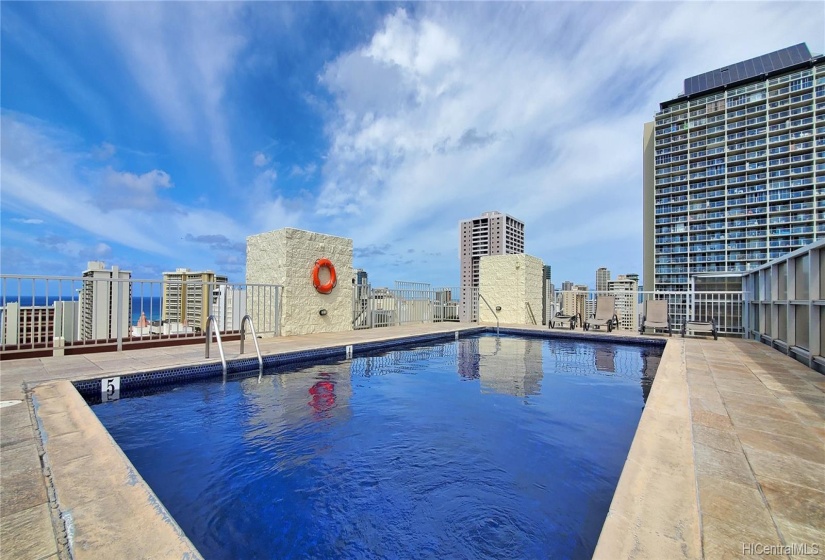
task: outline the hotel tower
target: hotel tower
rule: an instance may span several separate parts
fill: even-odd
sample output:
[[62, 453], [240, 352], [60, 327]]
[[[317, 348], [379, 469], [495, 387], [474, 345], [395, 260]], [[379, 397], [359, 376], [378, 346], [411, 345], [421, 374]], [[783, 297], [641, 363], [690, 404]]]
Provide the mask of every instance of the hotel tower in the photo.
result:
[[[825, 56], [812, 54], [803, 43], [685, 79], [683, 94], [661, 103], [654, 121], [644, 125], [644, 287], [658, 291], [689, 291], [697, 275], [733, 273], [750, 269], [821, 238], [825, 232]], [[685, 310], [676, 310], [676, 324], [681, 322]]]

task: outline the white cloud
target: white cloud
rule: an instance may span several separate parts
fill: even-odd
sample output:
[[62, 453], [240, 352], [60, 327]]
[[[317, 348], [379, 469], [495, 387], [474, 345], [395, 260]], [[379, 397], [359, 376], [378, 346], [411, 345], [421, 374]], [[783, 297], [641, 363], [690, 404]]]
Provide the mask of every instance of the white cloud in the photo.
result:
[[[806, 40], [813, 51], [822, 49], [823, 10], [811, 10], [810, 3], [632, 3], [580, 3], [476, 4], [417, 4], [414, 16], [400, 9], [383, 20], [370, 40], [328, 62], [320, 79], [334, 97], [336, 113], [326, 126], [331, 146], [323, 167], [323, 188], [315, 209], [316, 216], [353, 237], [357, 246], [381, 245], [388, 239], [399, 239], [413, 248], [448, 247], [452, 258], [440, 261], [438, 269], [422, 265], [419, 273], [457, 279], [457, 221], [497, 208], [527, 222], [527, 251], [546, 259], [557, 270], [588, 278], [598, 266], [641, 272], [641, 140], [643, 123], [652, 120], [660, 102], [677, 94], [685, 77]], [[600, 241], [622, 239], [626, 250], [600, 256], [598, 249]], [[362, 262], [367, 267], [387, 264], [380, 254]], [[732, 28], [753, 30], [746, 34], [730, 34]]]
[[267, 165], [270, 161], [268, 156], [261, 152], [256, 152], [253, 156], [253, 164], [257, 167], [262, 167]]
[[314, 163], [310, 163], [304, 166], [294, 165], [293, 166], [290, 172], [290, 177], [300, 177], [309, 178], [315, 175], [318, 166]]
[[92, 149], [92, 155], [95, 159], [102, 160], [107, 160], [116, 154], [116, 149], [114, 145], [108, 142], [104, 142], [97, 146]]
[[105, 173], [102, 185], [93, 201], [94, 204], [105, 211], [116, 209], [130, 209], [156, 211], [168, 211], [174, 209], [171, 202], [161, 200], [158, 196], [158, 190], [173, 188], [171, 177], [166, 172], [156, 169], [140, 175], [128, 172], [122, 172], [109, 168]]
[[[98, 238], [156, 255], [175, 257], [188, 254], [192, 247], [185, 242], [185, 235], [221, 234], [232, 240], [242, 239], [250, 233], [247, 226], [241, 226], [233, 219], [218, 211], [174, 204], [174, 218], [170, 219], [167, 213], [157, 211], [162, 201], [157, 196], [158, 189], [165, 190], [172, 186], [172, 178], [162, 170], [155, 170], [141, 174], [107, 168], [101, 169], [86, 166], [88, 159], [84, 151], [74, 149], [65, 134], [40, 122], [15, 113], [3, 112], [0, 121], [3, 149], [0, 153], [0, 162], [3, 172], [0, 187], [4, 207], [21, 214], [48, 214], [55, 223], [69, 224]], [[52, 246], [61, 247], [70, 254], [79, 255], [81, 250], [104, 253], [110, 245], [100, 242], [91, 249], [70, 245], [61, 245], [58, 238], [51, 237]], [[105, 193], [107, 204], [101, 204], [100, 193]]]
[[37, 225], [45, 223], [42, 219], [30, 218], [27, 219], [13, 218], [12, 221], [18, 223], [30, 225]]
[[158, 114], [172, 132], [196, 146], [204, 137], [208, 139], [213, 158], [231, 185], [235, 180], [231, 135], [224, 99], [229, 78], [237, 66], [237, 58], [246, 42], [238, 26], [237, 14], [242, 7], [232, 4], [144, 4], [113, 3], [100, 5], [106, 15], [104, 23], [115, 45], [115, 50], [121, 53], [136, 83], [153, 104]]

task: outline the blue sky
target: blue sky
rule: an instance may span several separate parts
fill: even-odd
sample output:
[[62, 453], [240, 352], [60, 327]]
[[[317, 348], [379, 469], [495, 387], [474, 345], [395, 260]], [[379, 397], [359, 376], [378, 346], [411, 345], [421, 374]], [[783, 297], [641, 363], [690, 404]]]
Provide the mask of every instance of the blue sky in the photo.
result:
[[815, 53], [823, 53], [824, 3], [561, 3], [243, 3], [3, 2], [0, 6], [0, 134], [0, 269], [3, 273], [78, 275], [90, 259], [132, 270], [134, 278], [155, 278], [173, 268], [212, 269], [243, 282], [246, 236], [283, 227], [295, 227], [353, 238], [356, 266], [367, 269], [375, 286], [399, 280], [458, 285], [458, 221], [488, 210], [504, 211], [526, 222], [526, 251], [553, 266], [553, 279], [595, 284], [595, 269], [606, 265], [613, 273], [642, 272], [642, 128], [663, 101], [681, 93], [683, 78], [804, 41]]

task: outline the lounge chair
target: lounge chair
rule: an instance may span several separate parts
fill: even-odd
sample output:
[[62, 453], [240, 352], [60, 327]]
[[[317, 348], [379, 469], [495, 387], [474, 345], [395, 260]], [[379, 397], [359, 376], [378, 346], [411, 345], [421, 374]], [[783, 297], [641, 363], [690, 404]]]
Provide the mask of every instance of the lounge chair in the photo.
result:
[[615, 296], [598, 296], [597, 298], [595, 314], [584, 323], [584, 330], [590, 330], [590, 328], [598, 328], [602, 326], [606, 326], [608, 332], [611, 332], [614, 326], [618, 328], [618, 318], [615, 309]]
[[567, 314], [561, 309], [560, 305], [551, 302], [550, 307], [550, 314], [548, 320], [548, 324], [549, 328], [564, 328], [569, 327], [570, 331], [574, 329], [577, 323], [577, 317], [574, 315]]
[[671, 320], [668, 309], [668, 302], [665, 300], [648, 300], [644, 302], [644, 311], [641, 319], [639, 333], [644, 334], [645, 328], [659, 328], [666, 329], [669, 335], [672, 336]]
[[712, 317], [708, 320], [702, 321], [698, 320], [692, 321], [686, 321], [682, 324], [681, 331], [681, 335], [684, 339], [687, 330], [691, 330], [694, 334], [698, 331], [711, 333], [715, 341], [718, 339], [718, 325], [715, 317]]

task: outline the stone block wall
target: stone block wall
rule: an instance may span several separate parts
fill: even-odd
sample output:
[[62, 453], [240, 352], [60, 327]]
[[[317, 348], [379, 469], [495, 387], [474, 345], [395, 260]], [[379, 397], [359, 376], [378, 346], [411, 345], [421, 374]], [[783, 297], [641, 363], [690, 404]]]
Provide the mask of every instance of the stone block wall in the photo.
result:
[[[246, 283], [277, 284], [283, 286], [280, 310], [280, 334], [287, 336], [312, 333], [348, 331], [352, 329], [353, 272], [353, 243], [351, 239], [291, 228], [286, 228], [247, 237], [247, 256]], [[337, 274], [337, 285], [330, 294], [322, 294], [315, 290], [312, 281], [312, 273], [316, 260], [327, 257], [333, 264]], [[322, 284], [327, 280], [326, 272], [322, 269], [320, 277]], [[320, 309], [326, 309], [326, 315], [320, 315]]]
[[[479, 291], [494, 309], [499, 305], [502, 309], [496, 312], [501, 324], [533, 324], [534, 317], [537, 324], [541, 325], [543, 261], [539, 258], [524, 254], [511, 254], [507, 255], [481, 256], [479, 266]], [[495, 322], [495, 317], [484, 302], [479, 302], [479, 322]], [[528, 302], [533, 316], [528, 311]]]

